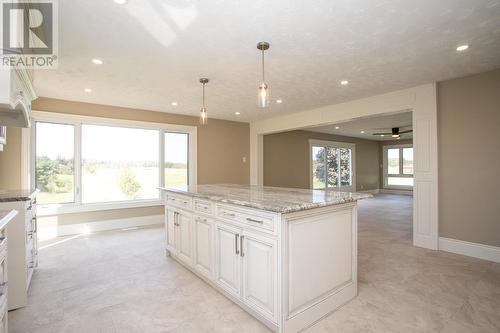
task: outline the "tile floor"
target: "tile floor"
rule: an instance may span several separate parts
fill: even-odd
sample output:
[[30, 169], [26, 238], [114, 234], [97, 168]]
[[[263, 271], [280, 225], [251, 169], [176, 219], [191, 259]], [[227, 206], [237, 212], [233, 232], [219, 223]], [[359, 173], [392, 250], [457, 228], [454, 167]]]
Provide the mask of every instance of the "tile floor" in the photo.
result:
[[[160, 227], [115, 231], [61, 238], [41, 243], [39, 268], [34, 277], [30, 291], [29, 306], [9, 313], [10, 332], [54, 332], [89, 333], [138, 332], [142, 333], [167, 332], [269, 332], [265, 327], [170, 258], [164, 257], [163, 234]], [[380, 195], [372, 199], [361, 201], [359, 212], [359, 296], [348, 304], [311, 328], [306, 332], [500, 332], [500, 265], [489, 262], [448, 253], [431, 251], [411, 246], [411, 198], [406, 196]]]

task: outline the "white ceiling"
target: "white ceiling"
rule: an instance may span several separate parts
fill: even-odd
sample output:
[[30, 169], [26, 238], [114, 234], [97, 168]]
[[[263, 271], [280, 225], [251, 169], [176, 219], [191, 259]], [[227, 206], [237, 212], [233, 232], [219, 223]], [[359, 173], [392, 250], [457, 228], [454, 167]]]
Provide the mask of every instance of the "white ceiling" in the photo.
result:
[[[323, 133], [340, 135], [378, 141], [390, 141], [395, 139], [388, 135], [383, 137], [372, 135], [375, 133], [390, 133], [393, 127], [399, 127], [401, 131], [412, 129], [412, 111], [394, 114], [374, 117], [359, 118], [348, 122], [331, 125], [312, 128], [307, 128], [306, 130]], [[400, 134], [401, 139], [412, 139], [412, 133]], [[364, 130], [364, 134], [360, 132]], [[337, 129], [334, 127], [340, 127]]]
[[[119, 5], [110, 0], [73, 0], [59, 2], [59, 70], [42, 70], [36, 72], [35, 87], [41, 96], [187, 114], [198, 115], [201, 97], [200, 76], [212, 79], [207, 86], [207, 105], [210, 117], [235, 120], [250, 121], [299, 111], [427, 83], [484, 71], [500, 67], [500, 0], [340, 0], [317, 0], [313, 1], [265, 0], [242, 1], [226, 0], [203, 1], [199, 0], [129, 0], [127, 5]], [[271, 46], [266, 59], [266, 78], [270, 88], [272, 100], [283, 99], [283, 103], [266, 110], [257, 109], [257, 87], [260, 77], [260, 56], [255, 44], [261, 40], [269, 41]], [[463, 43], [471, 44], [469, 50], [459, 53], [454, 48]], [[97, 66], [91, 63], [92, 58], [101, 58], [105, 65]], [[349, 86], [340, 86], [339, 80], [349, 80]], [[85, 93], [83, 88], [92, 88], [92, 94]], [[171, 106], [172, 101], [179, 102], [177, 107]], [[235, 111], [241, 112], [241, 116], [234, 116]]]

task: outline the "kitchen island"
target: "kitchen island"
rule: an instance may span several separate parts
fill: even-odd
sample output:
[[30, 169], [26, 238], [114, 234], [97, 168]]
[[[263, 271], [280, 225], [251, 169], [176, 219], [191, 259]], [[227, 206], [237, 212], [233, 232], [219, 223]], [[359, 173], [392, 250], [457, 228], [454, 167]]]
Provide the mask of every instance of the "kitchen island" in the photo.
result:
[[276, 332], [297, 332], [312, 325], [357, 295], [357, 200], [370, 197], [370, 194], [225, 184], [164, 188], [166, 245], [167, 253]]

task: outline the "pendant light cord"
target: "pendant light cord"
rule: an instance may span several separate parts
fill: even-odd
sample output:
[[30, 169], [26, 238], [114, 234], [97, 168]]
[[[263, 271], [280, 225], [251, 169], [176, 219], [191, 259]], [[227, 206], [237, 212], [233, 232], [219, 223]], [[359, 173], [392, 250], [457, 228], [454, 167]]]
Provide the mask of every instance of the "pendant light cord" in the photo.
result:
[[202, 103], [204, 109], [205, 107], [205, 83], [203, 83], [202, 86]]
[[264, 50], [262, 50], [262, 80], [264, 84], [265, 82], [265, 71], [264, 56]]

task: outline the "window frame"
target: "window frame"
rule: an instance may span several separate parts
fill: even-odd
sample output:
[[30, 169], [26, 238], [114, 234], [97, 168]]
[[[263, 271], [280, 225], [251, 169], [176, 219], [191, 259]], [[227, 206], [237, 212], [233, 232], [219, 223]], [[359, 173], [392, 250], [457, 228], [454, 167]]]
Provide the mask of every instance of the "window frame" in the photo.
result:
[[342, 148], [351, 149], [351, 186], [328, 187], [328, 181], [325, 182], [325, 187], [317, 190], [326, 190], [343, 191], [356, 192], [356, 161], [355, 163], [356, 155], [356, 145], [353, 143], [321, 140], [311, 139], [309, 141], [309, 169], [310, 183], [309, 188], [314, 189], [313, 162], [312, 147], [319, 147]]
[[30, 130], [29, 137], [30, 167], [29, 184], [35, 188], [36, 174], [35, 176], [36, 151], [35, 140], [36, 122], [43, 122], [73, 125], [74, 129], [74, 185], [74, 203], [38, 205], [37, 212], [40, 216], [118, 209], [127, 208], [156, 206], [163, 204], [164, 193], [160, 192], [157, 199], [146, 199], [90, 203], [82, 203], [81, 187], [82, 183], [81, 164], [82, 150], [82, 124], [89, 125], [120, 127], [137, 129], [158, 130], [159, 147], [158, 156], [159, 165], [158, 169], [159, 177], [158, 187], [164, 186], [165, 177], [164, 172], [164, 134], [168, 132], [183, 133], [188, 134], [188, 185], [197, 185], [197, 127], [193, 126], [137, 121], [66, 114], [38, 111], [32, 111], [33, 125]]
[[[386, 189], [409, 190], [413, 190], [413, 186], [397, 185], [388, 185], [388, 177], [401, 178], [414, 178], [414, 174], [403, 174], [403, 148], [413, 148], [413, 144], [394, 144], [392, 145], [383, 145], [383, 187]], [[399, 174], [388, 174], [388, 149], [399, 149]]]

